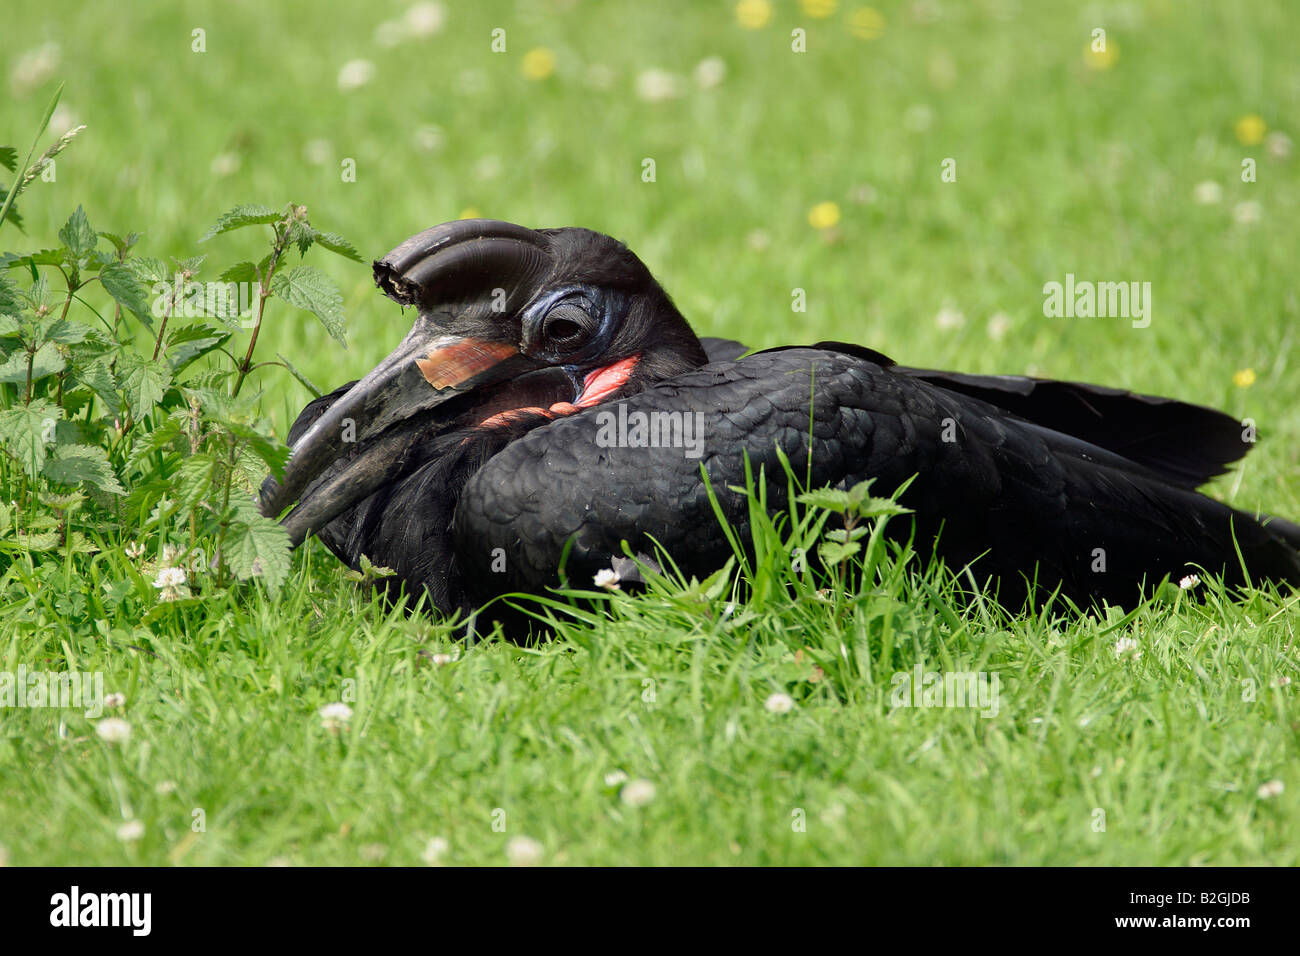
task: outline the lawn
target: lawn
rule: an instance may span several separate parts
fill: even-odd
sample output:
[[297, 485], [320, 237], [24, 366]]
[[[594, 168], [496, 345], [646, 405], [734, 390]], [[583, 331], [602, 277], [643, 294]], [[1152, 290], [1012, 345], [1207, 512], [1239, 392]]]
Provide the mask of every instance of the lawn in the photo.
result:
[[[399, 341], [410, 320], [373, 288], [368, 262], [428, 225], [475, 214], [538, 226], [583, 225], [622, 238], [644, 259], [697, 330], [762, 347], [834, 339], [864, 343], [910, 365], [1081, 379], [1209, 404], [1258, 425], [1259, 448], [1210, 491], [1235, 505], [1300, 519], [1300, 403], [1296, 403], [1300, 189], [1293, 139], [1300, 134], [1299, 12], [1285, 0], [1234, 5], [1202, 0], [1086, 4], [1005, 0], [614, 2], [270, 3], [10, 5], [0, 35], [0, 142], [25, 150], [58, 83], [67, 85], [38, 153], [73, 126], [87, 127], [18, 201], [25, 232], [0, 224], [0, 252], [47, 250], [79, 204], [96, 230], [145, 233], [137, 248], [158, 259], [208, 254], [199, 279], [265, 254], [267, 226], [198, 239], [231, 206], [304, 204], [314, 226], [346, 236], [368, 264], [309, 251], [342, 292], [347, 350], [309, 313], [270, 299], [256, 355], [285, 358], [322, 389], [363, 375]], [[168, 602], [152, 582], [160, 549], [178, 533], [141, 511], [99, 521], [94, 498], [75, 516], [88, 547], [34, 551], [0, 540], [0, 670], [92, 671], [125, 700], [91, 720], [78, 709], [0, 708], [0, 856], [13, 864], [1238, 864], [1300, 864], [1300, 730], [1296, 595], [1260, 591], [1232, 600], [1207, 580], [1126, 614], [1019, 614], [953, 604], [939, 580], [915, 581], [880, 563], [864, 588], [823, 593], [770, 552], [751, 573], [753, 588], [664, 587], [638, 600], [614, 594], [608, 614], [563, 621], [552, 641], [523, 648], [493, 637], [466, 646], [447, 621], [384, 607], [316, 542], [296, 553], [282, 584], [192, 579], [194, 598]], [[1081, 280], [1150, 282], [1152, 321], [1045, 316], [1043, 286], [1069, 274]], [[897, 707], [895, 675], [914, 671], [997, 675], [998, 707]], [[312, 393], [280, 366], [254, 370], [244, 391], [280, 438]], [[0, 455], [3, 500], [45, 508], [11, 459]], [[96, 285], [74, 311], [113, 313], [112, 300]], [[0, 384], [0, 409], [24, 403], [20, 384]], [[128, 493], [133, 473], [112, 459]]]

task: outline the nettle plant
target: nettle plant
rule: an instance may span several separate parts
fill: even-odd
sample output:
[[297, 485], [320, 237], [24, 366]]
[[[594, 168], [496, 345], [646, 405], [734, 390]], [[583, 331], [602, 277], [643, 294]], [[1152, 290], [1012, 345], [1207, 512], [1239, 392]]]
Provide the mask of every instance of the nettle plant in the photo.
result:
[[[290, 565], [290, 541], [277, 522], [258, 513], [255, 492], [266, 472], [281, 476], [289, 451], [257, 413], [259, 394], [247, 386], [253, 373], [272, 365], [284, 367], [317, 396], [320, 392], [284, 359], [257, 362], [255, 352], [270, 300], [277, 299], [316, 315], [334, 339], [344, 343], [343, 296], [320, 269], [289, 263], [295, 250], [300, 260], [314, 245], [360, 263], [360, 255], [345, 238], [315, 229], [304, 206], [290, 204], [280, 210], [244, 204], [221, 216], [199, 242], [238, 229], [263, 225], [270, 232], [268, 253], [258, 262], [239, 262], [220, 272], [218, 282], [200, 282], [205, 256], [164, 261], [135, 254], [140, 235], [96, 231], [80, 206], [58, 232], [59, 245], [34, 252], [8, 252], [0, 256], [0, 572], [14, 571], [28, 589], [77, 567], [99, 580], [95, 557], [115, 548], [132, 558], [132, 581], [106, 582], [91, 600], [100, 603], [197, 601], [205, 590], [257, 578], [274, 591], [286, 578]], [[70, 135], [35, 162], [18, 165], [16, 150], [0, 146], [0, 162], [15, 177], [0, 206], [0, 231], [19, 225], [12, 203]]]

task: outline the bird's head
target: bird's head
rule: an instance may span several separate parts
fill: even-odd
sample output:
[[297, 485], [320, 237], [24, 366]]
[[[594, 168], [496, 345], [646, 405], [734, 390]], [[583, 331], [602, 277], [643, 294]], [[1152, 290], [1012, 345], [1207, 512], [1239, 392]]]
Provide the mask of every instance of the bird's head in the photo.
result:
[[416, 309], [415, 323], [397, 348], [338, 400], [294, 443], [283, 481], [264, 488], [262, 510], [276, 516], [297, 499], [299, 505], [284, 521], [295, 544], [395, 477], [412, 444], [424, 435], [452, 427], [505, 428], [525, 418], [535, 424], [636, 391], [707, 362], [698, 338], [643, 263], [626, 246], [602, 234], [579, 228], [533, 230], [499, 220], [463, 220], [439, 225], [411, 237], [374, 264], [375, 282], [391, 299]]

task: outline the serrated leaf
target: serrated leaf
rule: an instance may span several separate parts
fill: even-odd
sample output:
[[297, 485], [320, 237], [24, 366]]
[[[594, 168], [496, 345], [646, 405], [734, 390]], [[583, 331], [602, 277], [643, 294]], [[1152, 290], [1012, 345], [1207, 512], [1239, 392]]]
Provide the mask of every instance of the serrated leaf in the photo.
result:
[[229, 333], [203, 323], [195, 323], [168, 331], [166, 351], [167, 360], [175, 374], [197, 358], [218, 348], [231, 337]]
[[[46, 342], [38, 349], [33, 357], [30, 375], [33, 382], [61, 371], [66, 367], [66, 361], [55, 344]], [[28, 353], [23, 349], [11, 354], [5, 362], [0, 365], [0, 382], [7, 383], [25, 384], [29, 378]]]
[[24, 299], [18, 284], [5, 273], [0, 273], [0, 314], [18, 312], [23, 307]]
[[2, 165], [11, 172], [15, 172], [17, 165], [17, 152], [16, 148], [9, 146], [0, 146], [0, 165]]
[[162, 399], [172, 380], [171, 368], [163, 360], [153, 360], [132, 352], [123, 352], [119, 358], [117, 369], [119, 387], [127, 394], [127, 403], [133, 419], [139, 421]]
[[289, 573], [291, 548], [288, 534], [277, 521], [246, 512], [240, 516], [247, 519], [233, 521], [227, 529], [223, 555], [226, 563], [240, 579], [261, 578], [273, 592], [285, 581]]
[[224, 282], [245, 282], [258, 283], [257, 267], [252, 262], [242, 261], [231, 266], [221, 273], [220, 280]]
[[77, 383], [88, 387], [105, 402], [110, 413], [115, 416], [120, 414], [122, 404], [110, 366], [110, 359], [105, 356], [85, 362], [74, 362], [71, 372], [71, 378]]
[[221, 216], [213, 226], [198, 241], [204, 242], [220, 234], [251, 225], [272, 223], [280, 219], [280, 214], [258, 204], [245, 204], [233, 208]]
[[124, 237], [122, 237], [110, 232], [101, 231], [99, 235], [104, 238], [108, 239], [114, 246], [119, 256], [123, 256], [141, 239], [141, 234], [133, 232], [129, 233]]
[[85, 341], [87, 337], [95, 334], [97, 330], [88, 324], [75, 320], [59, 318], [55, 320], [42, 330], [43, 337], [46, 341], [64, 344], [75, 344]]
[[330, 232], [324, 232], [316, 231], [315, 240], [318, 245], [336, 254], [362, 264], [364, 260], [350, 241], [340, 235]]
[[0, 261], [7, 268], [21, 268], [25, 269], [34, 266], [64, 264], [66, 256], [64, 249], [46, 249], [39, 252], [23, 255], [8, 252]]
[[212, 486], [216, 469], [219, 463], [211, 454], [200, 453], [184, 459], [171, 479], [169, 493], [170, 498], [184, 508], [192, 508], [207, 495]]
[[144, 287], [133, 270], [124, 264], [114, 262], [104, 267], [99, 274], [102, 285], [115, 301], [138, 318], [147, 326], [151, 327], [153, 318], [151, 305]]
[[825, 542], [818, 546], [818, 554], [826, 564], [835, 564], [843, 561], [850, 557], [859, 553], [862, 546], [856, 542], [841, 543]]
[[39, 552], [50, 551], [58, 547], [59, 537], [56, 531], [29, 533], [19, 532], [1, 543], [7, 546], [14, 546], [22, 550]]
[[272, 292], [290, 304], [315, 314], [332, 337], [342, 345], [346, 345], [341, 293], [332, 280], [320, 270], [310, 266], [300, 266], [286, 272], [277, 273], [272, 281]]
[[58, 232], [58, 237], [72, 253], [74, 258], [80, 259], [88, 256], [93, 252], [98, 241], [98, 236], [91, 226], [82, 206], [79, 205], [67, 222]]
[[842, 513], [849, 509], [851, 502], [848, 492], [827, 488], [810, 491], [799, 495], [797, 499], [799, 503], [813, 507], [838, 513]]
[[277, 440], [261, 432], [249, 425], [224, 420], [219, 423], [234, 435], [269, 468], [277, 481], [283, 480], [284, 468], [290, 453], [289, 448]]
[[143, 438], [137, 439], [131, 450], [127, 464], [130, 469], [138, 468], [155, 453], [161, 451], [170, 451], [174, 445], [185, 436], [181, 424], [173, 418], [168, 418], [160, 426], [145, 434]]
[[161, 282], [170, 282], [173, 277], [168, 266], [159, 259], [152, 257], [138, 256], [123, 264], [142, 284], [149, 285]]
[[301, 257], [305, 255], [315, 240], [316, 234], [308, 222], [296, 220], [289, 225], [286, 237], [287, 242], [297, 245]]
[[108, 460], [106, 452], [98, 446], [84, 445], [56, 446], [52, 456], [48, 457], [42, 471], [52, 481], [67, 485], [74, 485], [85, 482], [105, 492], [120, 495], [125, 493]]
[[62, 409], [42, 399], [35, 399], [28, 405], [22, 405], [0, 412], [0, 448], [18, 462], [28, 476], [34, 480], [40, 474], [47, 457], [47, 437], [52, 437], [55, 425], [63, 416]]

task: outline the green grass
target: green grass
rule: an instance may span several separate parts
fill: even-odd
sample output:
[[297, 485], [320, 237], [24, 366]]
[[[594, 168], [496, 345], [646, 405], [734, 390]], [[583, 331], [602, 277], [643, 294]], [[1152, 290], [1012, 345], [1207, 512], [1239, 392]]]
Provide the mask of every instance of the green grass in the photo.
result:
[[[24, 145], [58, 79], [70, 114], [90, 127], [20, 201], [29, 239], [4, 226], [4, 249], [43, 248], [79, 202], [101, 230], [145, 229], [147, 255], [191, 255], [208, 223], [237, 202], [306, 203], [315, 220], [377, 257], [411, 233], [469, 210], [530, 225], [585, 225], [623, 238], [643, 257], [699, 331], [767, 346], [835, 337], [865, 343], [910, 364], [1091, 380], [1210, 404], [1259, 423], [1261, 446], [1212, 491], [1237, 506], [1300, 517], [1300, 409], [1295, 400], [1297, 159], [1237, 141], [1236, 121], [1258, 113], [1272, 130], [1300, 137], [1293, 5], [1153, 2], [1103, 5], [1095, 23], [1074, 4], [984, 1], [935, 5], [876, 2], [888, 26], [871, 42], [850, 35], [851, 1], [824, 20], [781, 2], [764, 29], [741, 30], [729, 4], [451, 4], [441, 33], [386, 49], [374, 43], [374, 25], [406, 8], [384, 2], [319, 13], [313, 4], [29, 5], [7, 12], [0, 58], [10, 72], [23, 52], [57, 41], [62, 62], [44, 83], [7, 90], [0, 139]], [[953, 611], [941, 595], [899, 578], [824, 602], [775, 555], [755, 575], [781, 583], [725, 616], [728, 598], [666, 592], [615, 602], [612, 619], [564, 624], [554, 641], [525, 650], [493, 639], [453, 652], [448, 624], [389, 611], [356, 591], [323, 547], [305, 548], [280, 595], [250, 587], [141, 614], [154, 591], [121, 549], [126, 540], [109, 540], [87, 570], [12, 562], [0, 579], [0, 668], [99, 670], [124, 695], [130, 742], [107, 745], [76, 711], [0, 709], [0, 844], [13, 864], [418, 863], [430, 837], [448, 840], [447, 863], [502, 863], [510, 837], [533, 837], [554, 863], [734, 863], [1297, 864], [1300, 803], [1295, 596], [1174, 601], [1146, 607], [1131, 621]], [[331, 386], [366, 372], [404, 334], [407, 320], [372, 288], [367, 267], [318, 261], [344, 288], [352, 347], [344, 353], [309, 316], [279, 307], [261, 336], [259, 356], [283, 352], [314, 381]], [[1045, 319], [1041, 286], [1070, 272], [1083, 279], [1151, 281], [1156, 305], [1150, 329], [1115, 319]], [[1000, 710], [892, 708], [891, 678], [920, 664], [924, 669], [997, 672]], [[256, 372], [264, 407], [283, 433], [309, 395], [275, 369]], [[683, 96], [656, 104], [636, 97], [637, 74], [652, 67], [680, 75]], [[263, 239], [250, 230], [209, 242], [214, 262], [252, 257]], [[656, 787], [648, 804], [630, 807], [604, 778], [617, 770]], [[353, 720], [338, 736], [322, 728], [317, 709], [355, 691]], [[1108, 69], [1090, 69], [1083, 52], [1098, 25], [1120, 52]], [[337, 71], [354, 57], [375, 61], [370, 85], [340, 93]], [[520, 63], [537, 46], [555, 51], [554, 75], [530, 81]], [[727, 65], [721, 84], [700, 90], [691, 71], [712, 55]], [[811, 228], [808, 211], [834, 200], [843, 218], [829, 234]], [[1220, 203], [1194, 201], [1197, 183], [1218, 182]], [[145, 824], [140, 841], [118, 839], [125, 818]], [[808, 53], [789, 52], [793, 27], [808, 29]], [[416, 132], [439, 127], [442, 148], [421, 148]], [[777, 691], [796, 701], [788, 714], [764, 709]], [[490, 52], [492, 28], [507, 29], [508, 52]], [[1242, 158], [1258, 160], [1257, 182], [1240, 181]], [[808, 313], [790, 312], [793, 288], [806, 289]], [[1114, 653], [1120, 638], [1138, 641], [1136, 661]], [[340, 180], [341, 159], [356, 159], [356, 183]], [[206, 29], [207, 53], [191, 53], [193, 29]], [[320, 138], [326, 161], [308, 162], [304, 147]], [[957, 159], [957, 182], [940, 181], [944, 158]], [[643, 158], [656, 159], [656, 183], [641, 182]], [[107, 603], [106, 586], [139, 599]], [[945, 306], [965, 321], [936, 322]]]

